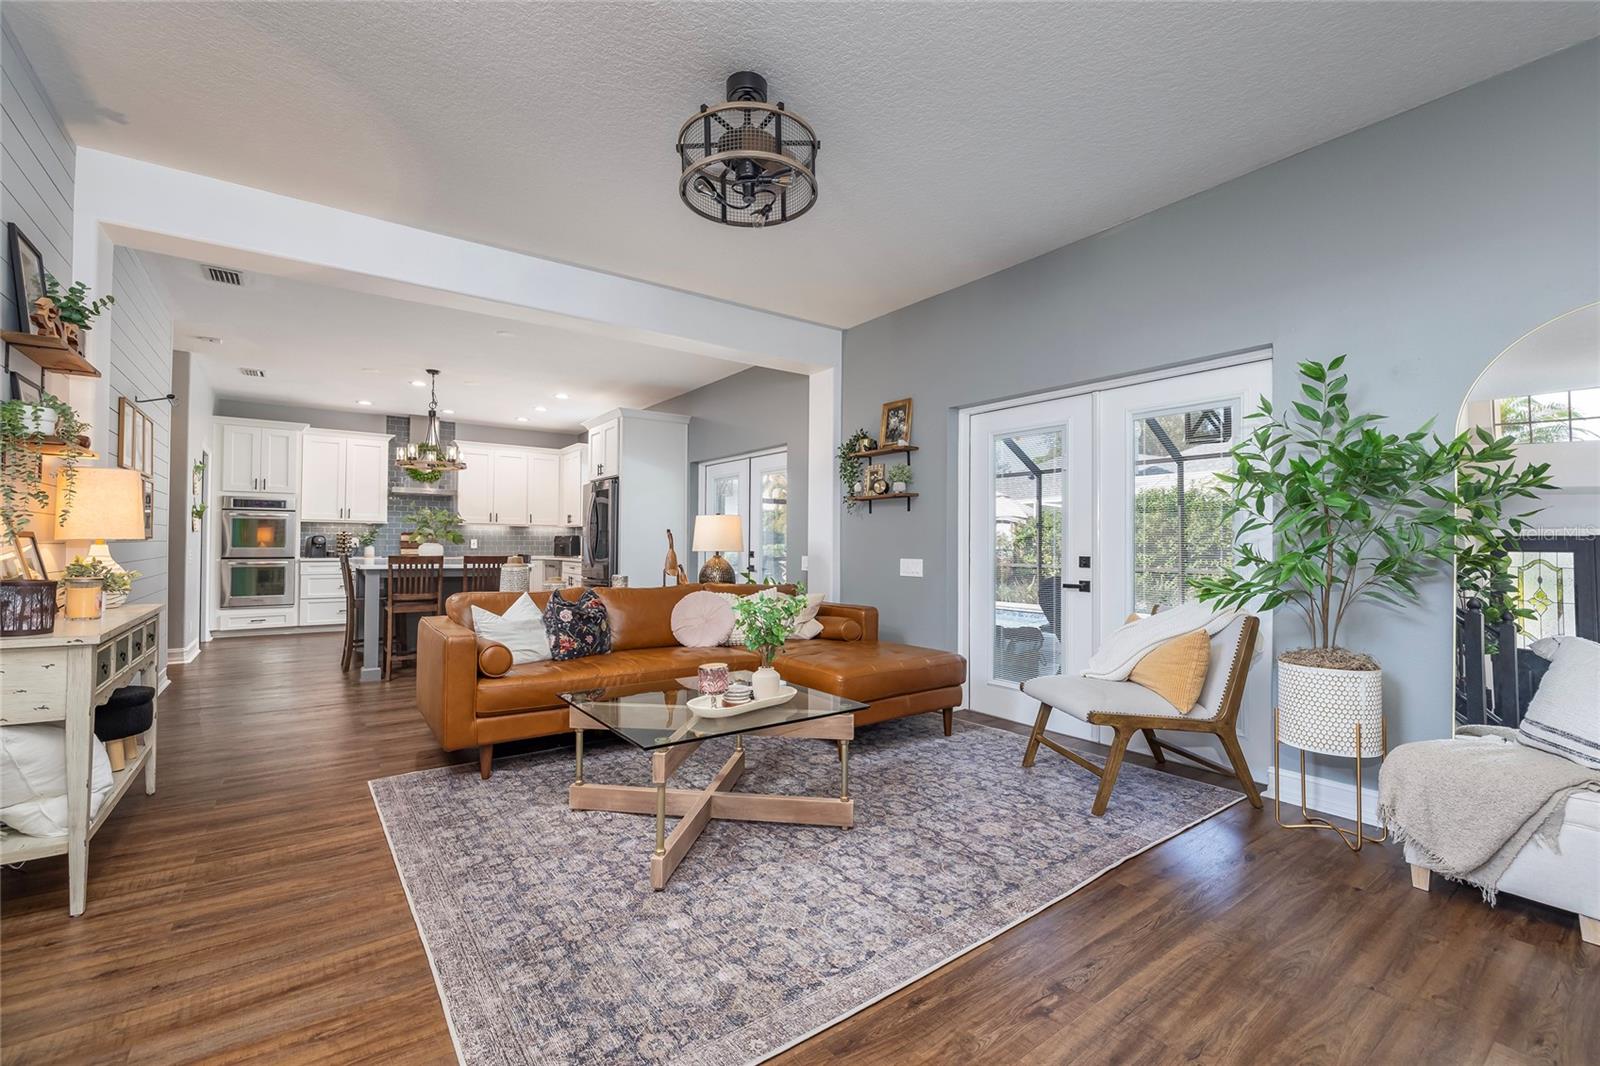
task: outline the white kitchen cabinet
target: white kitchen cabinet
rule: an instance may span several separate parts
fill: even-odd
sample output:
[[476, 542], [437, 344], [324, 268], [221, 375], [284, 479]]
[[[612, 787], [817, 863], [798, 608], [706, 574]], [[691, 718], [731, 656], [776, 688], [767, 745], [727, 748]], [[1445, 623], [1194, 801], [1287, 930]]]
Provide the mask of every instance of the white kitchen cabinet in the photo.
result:
[[540, 526], [554, 526], [564, 524], [559, 510], [560, 502], [560, 455], [552, 452], [530, 452], [528, 459], [528, 508], [530, 524]]
[[310, 430], [303, 437], [303, 469], [300, 509], [301, 521], [348, 521], [383, 523], [388, 519], [388, 467], [389, 435]]
[[581, 513], [582, 489], [585, 479], [588, 449], [585, 444], [570, 445], [561, 451], [559, 457], [559, 482], [557, 514], [557, 525], [573, 526], [582, 525]]
[[463, 522], [471, 524], [487, 524], [492, 523], [494, 475], [494, 446], [458, 442], [459, 455], [466, 468], [457, 472], [457, 511]]
[[298, 623], [301, 627], [343, 625], [346, 615], [346, 607], [341, 570], [337, 559], [322, 560], [302, 560], [300, 564], [297, 610]]
[[588, 453], [590, 461], [590, 479], [618, 475], [620, 471], [620, 455], [621, 419], [611, 419], [589, 427]]
[[529, 525], [529, 453], [523, 448], [502, 448], [495, 451], [493, 462], [493, 509], [491, 521], [501, 525], [524, 526]]
[[219, 421], [220, 462], [219, 491], [223, 493], [267, 492], [289, 494], [298, 492], [301, 469], [301, 438], [306, 425], [232, 419]]

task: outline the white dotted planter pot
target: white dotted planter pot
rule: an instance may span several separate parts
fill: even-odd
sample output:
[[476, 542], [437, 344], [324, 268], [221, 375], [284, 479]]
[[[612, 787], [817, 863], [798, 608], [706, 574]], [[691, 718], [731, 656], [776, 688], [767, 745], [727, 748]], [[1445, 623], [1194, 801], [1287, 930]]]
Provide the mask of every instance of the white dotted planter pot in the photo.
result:
[[1359, 671], [1312, 667], [1279, 661], [1278, 666], [1278, 734], [1280, 741], [1307, 752], [1349, 757], [1356, 756], [1356, 727], [1360, 725], [1362, 758], [1378, 757], [1384, 754], [1384, 729], [1381, 670]]

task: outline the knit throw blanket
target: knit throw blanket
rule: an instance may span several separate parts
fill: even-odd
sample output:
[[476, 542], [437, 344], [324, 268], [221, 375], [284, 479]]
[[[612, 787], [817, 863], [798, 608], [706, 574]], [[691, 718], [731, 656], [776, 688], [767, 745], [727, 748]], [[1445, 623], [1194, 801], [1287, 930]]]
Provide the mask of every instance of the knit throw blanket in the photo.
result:
[[1126, 680], [1140, 660], [1152, 650], [1169, 640], [1202, 628], [1210, 636], [1214, 636], [1228, 626], [1238, 612], [1232, 609], [1218, 609], [1195, 601], [1191, 601], [1124, 625], [1111, 632], [1085, 666], [1081, 676], [1094, 679], [1113, 681]]
[[1423, 854], [1427, 866], [1446, 877], [1476, 886], [1492, 905], [1502, 876], [1525, 845], [1535, 838], [1555, 851], [1569, 797], [1578, 790], [1600, 790], [1600, 773], [1558, 756], [1525, 747], [1514, 741], [1515, 731], [1487, 728], [1451, 739], [1409, 743], [1396, 748], [1384, 758], [1379, 777], [1379, 817], [1395, 836]]

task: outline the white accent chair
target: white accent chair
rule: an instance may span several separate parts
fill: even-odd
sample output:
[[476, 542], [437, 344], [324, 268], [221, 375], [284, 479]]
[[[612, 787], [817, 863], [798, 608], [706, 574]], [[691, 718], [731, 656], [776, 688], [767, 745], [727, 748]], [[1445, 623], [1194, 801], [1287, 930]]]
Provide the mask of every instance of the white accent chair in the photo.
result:
[[[1131, 681], [1107, 681], [1067, 675], [1040, 676], [1023, 683], [1022, 692], [1040, 701], [1040, 708], [1021, 765], [1031, 767], [1042, 744], [1099, 777], [1101, 782], [1091, 813], [1101, 817], [1107, 808], [1127, 746], [1134, 734], [1142, 732], [1158, 765], [1165, 765], [1164, 753], [1170, 751], [1215, 772], [1236, 777], [1253, 807], [1262, 809], [1262, 802], [1237, 737], [1236, 723], [1260, 622], [1255, 616], [1240, 615], [1210, 639], [1210, 666], [1197, 705], [1184, 715], [1156, 693]], [[1113, 728], [1115, 736], [1104, 768], [1045, 736], [1050, 711], [1058, 710], [1088, 724]], [[1157, 730], [1215, 735], [1229, 756], [1232, 769], [1157, 738]]]

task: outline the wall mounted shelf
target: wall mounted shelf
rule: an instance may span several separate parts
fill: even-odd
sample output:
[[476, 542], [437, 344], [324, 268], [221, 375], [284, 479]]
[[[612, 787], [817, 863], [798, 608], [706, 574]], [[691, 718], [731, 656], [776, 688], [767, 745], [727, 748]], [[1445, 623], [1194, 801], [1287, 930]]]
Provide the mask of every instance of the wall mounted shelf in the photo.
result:
[[880, 447], [855, 453], [861, 457], [874, 457], [895, 454], [907, 454], [909, 463], [909, 454], [920, 450], [914, 445], [902, 445], [898, 446]]
[[913, 492], [906, 492], [904, 493], [890, 493], [875, 495], [867, 495], [851, 496], [852, 502], [861, 503], [867, 503], [870, 515], [872, 511], [872, 506], [874, 502], [890, 501], [903, 499], [906, 504], [906, 510], [911, 511], [911, 501], [920, 494]]
[[15, 349], [44, 370], [58, 373], [91, 377], [101, 377], [99, 370], [81, 355], [69, 348], [62, 339], [18, 331], [0, 331], [0, 338], [8, 348]]

